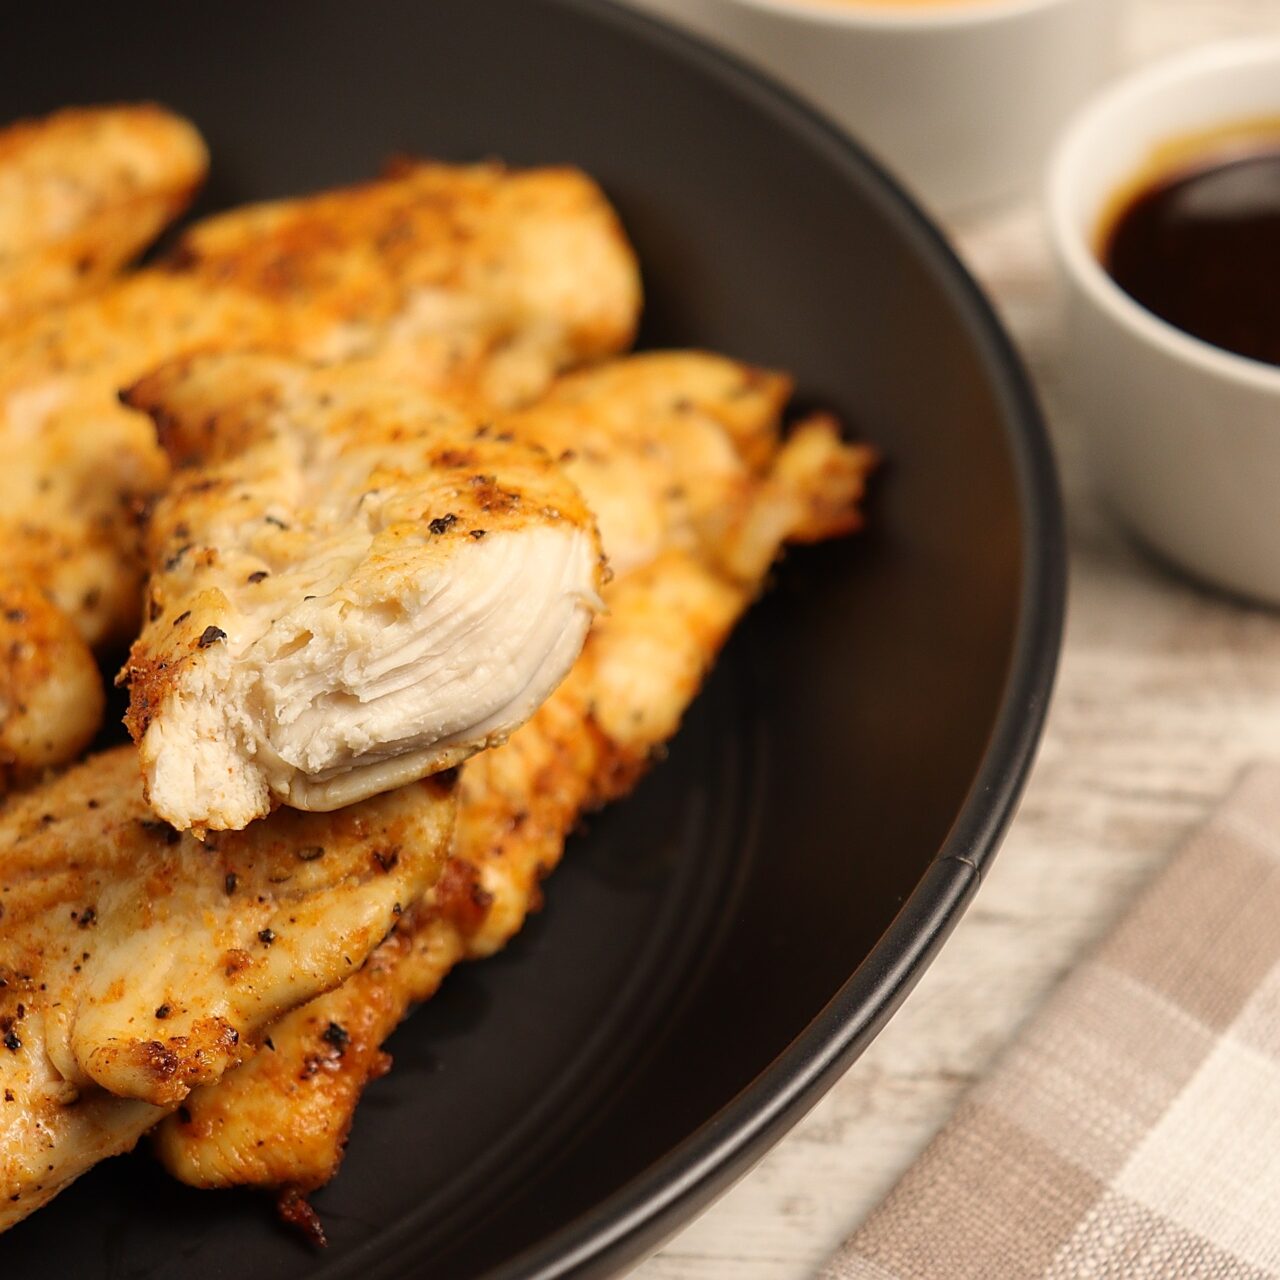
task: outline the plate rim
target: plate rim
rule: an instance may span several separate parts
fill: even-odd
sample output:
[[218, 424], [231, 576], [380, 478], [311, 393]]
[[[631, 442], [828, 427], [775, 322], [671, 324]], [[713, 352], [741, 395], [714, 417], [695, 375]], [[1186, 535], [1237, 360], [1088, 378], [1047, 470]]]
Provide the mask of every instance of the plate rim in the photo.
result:
[[990, 739], [956, 819], [927, 870], [875, 947], [813, 1020], [770, 1065], [733, 1099], [639, 1176], [547, 1238], [483, 1273], [482, 1280], [552, 1280], [609, 1275], [653, 1251], [740, 1177], [818, 1101], [869, 1044], [921, 977], [973, 898], [1014, 815], [1041, 740], [1061, 653], [1068, 576], [1064, 514], [1059, 478], [1045, 420], [1027, 370], [993, 305], [935, 223], [885, 167], [822, 112], [735, 54], [615, 0], [543, 0], [659, 46], [755, 101], [810, 141], [839, 169], [852, 173], [903, 230], [966, 315], [1000, 405], [1022, 520], [1022, 584], [1008, 673]]

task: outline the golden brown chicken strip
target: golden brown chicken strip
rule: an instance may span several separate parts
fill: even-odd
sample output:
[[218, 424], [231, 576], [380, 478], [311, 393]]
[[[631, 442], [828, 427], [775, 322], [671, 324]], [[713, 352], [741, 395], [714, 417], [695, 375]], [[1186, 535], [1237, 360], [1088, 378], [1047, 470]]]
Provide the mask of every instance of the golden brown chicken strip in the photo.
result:
[[127, 392], [126, 401], [153, 414], [178, 472], [150, 522], [150, 616], [123, 672], [132, 690], [127, 725], [138, 743], [148, 799], [158, 815], [179, 829], [238, 830], [279, 803], [327, 811], [447, 767], [504, 738], [530, 716], [574, 664], [598, 602], [604, 567], [594, 522], [576, 490], [546, 453], [409, 386], [375, 377], [357, 365], [322, 369], [258, 355], [205, 355], [167, 365]]
[[208, 156], [198, 132], [186, 121], [161, 107], [147, 104], [65, 109], [42, 119], [22, 121], [0, 130], [0, 326], [44, 307], [95, 291], [131, 260], [187, 205], [206, 175]]
[[120, 404], [116, 393], [159, 364], [195, 351], [265, 348], [313, 359], [358, 360], [376, 371], [471, 400], [517, 401], [543, 387], [562, 367], [610, 353], [630, 342], [639, 305], [636, 264], [606, 199], [588, 178], [569, 170], [506, 171], [494, 166], [458, 167], [408, 166], [401, 175], [348, 190], [226, 214], [192, 230], [172, 263], [136, 275], [88, 299], [32, 317], [0, 334], [0, 530], [11, 571], [41, 585], [93, 647], [127, 642], [137, 631], [143, 572], [135, 514], [164, 487], [169, 467], [148, 416]]
[[126, 1150], [194, 1086], [211, 1083], [250, 1054], [267, 1024], [358, 970], [408, 905], [417, 901], [439, 874], [455, 815], [450, 774], [331, 815], [280, 813], [248, 830], [201, 846], [155, 819], [143, 801], [135, 753], [124, 747], [91, 758], [59, 778], [9, 800], [0, 813], [0, 1091], [0, 1230], [32, 1211], [100, 1158]]
[[44, 770], [84, 751], [94, 736], [102, 719], [104, 699], [98, 667], [91, 652], [69, 618], [31, 581], [0, 570], [0, 792], [33, 780]]
[[[211, 1089], [199, 1089], [156, 1131], [156, 1148], [169, 1171], [194, 1186], [255, 1185], [282, 1190], [287, 1204], [334, 1176], [360, 1093], [387, 1066], [380, 1045], [413, 1003], [428, 998], [458, 959], [491, 955], [519, 930], [581, 813], [626, 793], [672, 734], [732, 627], [753, 600], [783, 542], [840, 535], [853, 529], [873, 455], [869, 449], [844, 444], [830, 419], [810, 419], [782, 440], [777, 419], [786, 380], [709, 356], [634, 357], [600, 374], [604, 394], [594, 423], [585, 392], [579, 400], [587, 439], [607, 439], [605, 419], [626, 422], [663, 440], [669, 426], [660, 396], [652, 418], [631, 412], [618, 396], [625, 385], [633, 401], [655, 404], [653, 379], [694, 389], [712, 375], [720, 393], [705, 395], [697, 412], [711, 422], [720, 414], [725, 442], [737, 441], [744, 478], [719, 522], [674, 519], [659, 486], [629, 490], [631, 502], [666, 521], [648, 559], [605, 587], [605, 605], [569, 678], [506, 745], [476, 757], [464, 767], [459, 817], [449, 866], [434, 892], [344, 986], [288, 1016], [270, 1032], [273, 1047]], [[641, 511], [617, 517], [615, 528], [651, 527]], [[749, 394], [755, 409], [740, 411]]]
[[494, 164], [464, 166], [403, 162], [381, 181], [314, 196], [241, 208], [205, 221], [186, 233], [174, 254], [174, 267], [218, 287], [234, 286], [271, 302], [300, 322], [290, 348], [316, 361], [376, 359], [383, 371], [488, 408], [521, 405], [544, 391], [556, 373], [625, 349], [633, 340], [641, 302], [638, 267], [617, 217], [598, 186], [578, 170], [554, 167], [515, 172]]

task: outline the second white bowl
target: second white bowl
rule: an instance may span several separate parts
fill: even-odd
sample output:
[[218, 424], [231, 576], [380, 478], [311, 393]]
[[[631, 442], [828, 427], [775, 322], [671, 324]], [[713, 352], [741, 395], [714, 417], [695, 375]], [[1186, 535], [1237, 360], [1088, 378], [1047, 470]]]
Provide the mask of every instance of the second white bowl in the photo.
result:
[[633, 4], [687, 26], [759, 64], [820, 107], [867, 146], [934, 212], [961, 213], [1035, 188], [1049, 149], [1064, 121], [1114, 67], [1124, 0], [971, 0], [906, 7], [873, 3], [806, 3], [802, 0], [629, 0]]

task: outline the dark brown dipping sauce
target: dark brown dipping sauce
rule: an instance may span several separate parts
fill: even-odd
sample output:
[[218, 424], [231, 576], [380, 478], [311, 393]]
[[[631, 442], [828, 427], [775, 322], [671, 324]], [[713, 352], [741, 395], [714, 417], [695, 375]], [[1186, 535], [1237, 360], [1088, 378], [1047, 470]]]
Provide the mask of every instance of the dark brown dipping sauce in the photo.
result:
[[1280, 147], [1215, 163], [1167, 178], [1144, 189], [1121, 210], [1104, 242], [1103, 265], [1119, 286], [1150, 311], [1184, 331], [1221, 348], [1270, 364], [1280, 365]]

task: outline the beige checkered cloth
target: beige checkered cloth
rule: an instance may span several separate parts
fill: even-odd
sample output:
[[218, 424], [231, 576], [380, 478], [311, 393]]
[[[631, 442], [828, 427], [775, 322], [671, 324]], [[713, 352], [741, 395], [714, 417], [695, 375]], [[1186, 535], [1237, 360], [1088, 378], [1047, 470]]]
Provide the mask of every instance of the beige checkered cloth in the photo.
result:
[[1280, 1277], [1280, 767], [1258, 767], [1161, 876], [1104, 946], [1063, 985], [989, 1078], [977, 1087], [894, 1191], [822, 1273], [829, 1280], [1232, 1280], [1238, 1277]]

